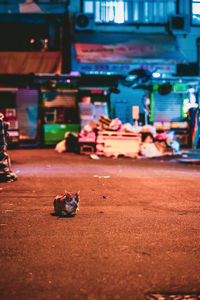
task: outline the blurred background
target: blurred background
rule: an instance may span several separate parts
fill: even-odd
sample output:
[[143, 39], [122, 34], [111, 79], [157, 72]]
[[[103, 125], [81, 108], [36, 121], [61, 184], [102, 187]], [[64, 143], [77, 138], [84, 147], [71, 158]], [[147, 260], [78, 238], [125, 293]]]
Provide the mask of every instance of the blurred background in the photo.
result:
[[199, 125], [200, 81], [200, 0], [54, 0], [14, 0], [0, 1], [0, 109], [9, 123], [9, 146], [16, 147], [26, 144], [33, 144], [37, 146], [54, 146], [65, 137], [66, 132], [78, 134], [87, 125], [98, 121], [102, 114], [112, 120], [118, 118], [122, 124], [134, 125], [136, 120], [140, 129], [149, 124], [158, 133], [172, 131], [181, 148], [199, 148]]

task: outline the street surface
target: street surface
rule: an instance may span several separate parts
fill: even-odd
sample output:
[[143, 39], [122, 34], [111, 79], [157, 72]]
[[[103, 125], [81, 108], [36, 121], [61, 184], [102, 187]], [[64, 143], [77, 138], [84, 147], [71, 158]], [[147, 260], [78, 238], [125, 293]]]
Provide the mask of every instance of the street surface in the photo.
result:
[[[24, 149], [9, 150], [13, 170], [18, 174], [18, 181], [10, 183], [0, 183], [0, 300], [53, 300], [57, 299], [76, 300], [144, 300], [151, 294], [200, 294], [200, 165], [183, 164], [157, 159], [140, 159], [120, 158], [116, 159], [101, 157], [98, 161], [87, 156], [68, 153], [57, 154], [53, 149]], [[80, 210], [74, 218], [60, 218], [53, 215], [53, 201], [56, 195], [64, 193], [66, 191], [80, 191]]]

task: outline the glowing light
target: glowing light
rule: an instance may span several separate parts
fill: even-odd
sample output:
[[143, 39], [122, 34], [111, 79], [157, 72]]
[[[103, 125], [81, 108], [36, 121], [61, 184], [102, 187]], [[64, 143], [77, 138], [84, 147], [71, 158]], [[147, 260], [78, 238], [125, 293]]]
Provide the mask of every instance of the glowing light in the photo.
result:
[[155, 72], [151, 75], [155, 78], [159, 78], [161, 74], [157, 72]]
[[76, 71], [71, 71], [70, 74], [70, 76], [80, 76], [80, 72]]
[[115, 22], [118, 23], [124, 23], [124, 2], [120, 1], [121, 2], [117, 2], [117, 3], [115, 14]]
[[127, 81], [132, 81], [136, 79], [137, 77], [137, 75], [128, 75], [126, 78]]
[[193, 3], [193, 7], [192, 10], [193, 14], [195, 14], [199, 15], [200, 13], [200, 3]]

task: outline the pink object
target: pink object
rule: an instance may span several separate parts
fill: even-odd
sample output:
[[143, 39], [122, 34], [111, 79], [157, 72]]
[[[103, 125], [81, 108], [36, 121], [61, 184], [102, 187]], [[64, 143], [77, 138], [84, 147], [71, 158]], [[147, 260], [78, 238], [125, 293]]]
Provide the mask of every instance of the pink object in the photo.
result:
[[114, 118], [116, 119], [113, 119], [109, 125], [109, 130], [116, 130], [116, 131], [121, 129], [122, 123], [120, 119], [118, 118]]
[[85, 134], [81, 134], [78, 139], [78, 142], [88, 142], [86, 143], [90, 142], [95, 143], [96, 141], [96, 134], [93, 132], [88, 132]]
[[168, 135], [164, 130], [164, 132], [157, 134], [155, 137], [156, 140], [167, 140], [168, 136]]

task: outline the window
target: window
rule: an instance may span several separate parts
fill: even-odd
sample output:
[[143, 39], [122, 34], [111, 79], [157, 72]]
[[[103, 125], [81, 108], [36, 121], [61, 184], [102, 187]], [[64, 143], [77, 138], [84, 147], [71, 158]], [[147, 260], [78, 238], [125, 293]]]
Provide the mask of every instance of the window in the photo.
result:
[[[95, 17], [95, 23], [116, 23], [121, 24], [125, 23], [132, 24], [166, 24], [168, 21], [168, 16], [176, 13], [178, 0], [83, 0], [83, 13], [93, 13]], [[198, 0], [199, 4], [200, 6], [200, 0]]]
[[200, 25], [200, 0], [192, 0], [192, 25]]

